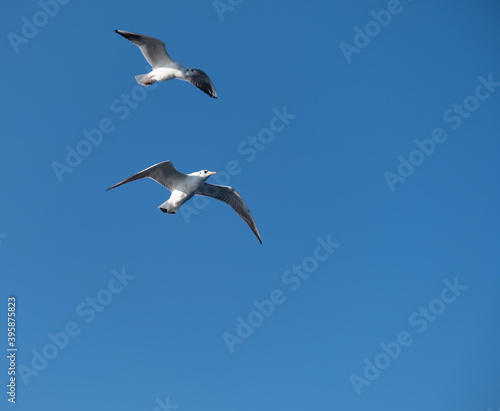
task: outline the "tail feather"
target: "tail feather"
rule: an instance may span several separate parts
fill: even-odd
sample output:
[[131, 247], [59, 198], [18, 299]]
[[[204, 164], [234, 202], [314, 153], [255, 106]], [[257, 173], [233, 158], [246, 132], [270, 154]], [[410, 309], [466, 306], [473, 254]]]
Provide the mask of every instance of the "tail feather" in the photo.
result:
[[148, 86], [152, 84], [155, 81], [151, 81], [150, 78], [150, 73], [146, 73], [148, 74], [143, 74], [135, 76], [136, 82], [144, 86]]
[[168, 199], [167, 201], [162, 204], [158, 207], [163, 213], [170, 214], [176, 214], [178, 207], [173, 206], [169, 201]]

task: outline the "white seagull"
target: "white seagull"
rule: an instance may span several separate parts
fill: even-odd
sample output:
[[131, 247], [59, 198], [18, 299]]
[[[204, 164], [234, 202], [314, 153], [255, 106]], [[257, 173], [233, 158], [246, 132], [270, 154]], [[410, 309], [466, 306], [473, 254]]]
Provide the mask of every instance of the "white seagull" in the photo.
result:
[[152, 166], [106, 189], [108, 191], [114, 188], [129, 182], [147, 177], [152, 179], [165, 187], [171, 191], [171, 195], [169, 199], [158, 207], [162, 212], [170, 214], [175, 214], [182, 205], [195, 195], [201, 195], [215, 198], [229, 204], [250, 227], [262, 245], [262, 241], [257, 226], [246, 204], [238, 192], [233, 187], [208, 184], [206, 181], [210, 176], [217, 173], [206, 170], [191, 173], [187, 175], [176, 170], [171, 161], [165, 161]]
[[157, 81], [167, 81], [171, 79], [176, 78], [181, 80], [188, 81], [213, 98], [217, 98], [217, 93], [213, 84], [207, 74], [200, 69], [188, 68], [179, 63], [172, 60], [168, 54], [165, 45], [162, 41], [155, 38], [139, 34], [121, 30], [114, 31], [124, 37], [139, 47], [145, 58], [152, 67], [152, 71], [149, 73], [135, 76], [136, 81], [141, 85], [148, 86]]

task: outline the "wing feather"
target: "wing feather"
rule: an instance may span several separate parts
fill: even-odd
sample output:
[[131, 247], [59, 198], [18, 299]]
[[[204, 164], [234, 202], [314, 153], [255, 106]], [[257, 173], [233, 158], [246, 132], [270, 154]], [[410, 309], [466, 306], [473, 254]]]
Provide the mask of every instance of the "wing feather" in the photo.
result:
[[121, 30], [116, 30], [114, 31], [124, 37], [140, 48], [141, 51], [148, 63], [152, 66], [153, 70], [160, 67], [169, 67], [174, 63], [168, 54], [164, 43], [158, 39], [140, 34]]
[[194, 69], [201, 74], [199, 74], [185, 78], [184, 80], [188, 81], [195, 86], [210, 96], [210, 97], [217, 98], [217, 93], [215, 88], [212, 82], [206, 73], [199, 69]]
[[201, 195], [211, 197], [222, 201], [231, 206], [248, 225], [252, 230], [262, 245], [262, 240], [256, 224], [246, 204], [239, 193], [234, 188], [227, 186], [214, 185], [206, 183], [196, 192], [196, 195]]
[[108, 191], [119, 186], [127, 183], [133, 181], [144, 178], [150, 178], [172, 191], [187, 177], [186, 175], [177, 171], [174, 167], [171, 161], [165, 161], [152, 166], [120, 182], [106, 189]]

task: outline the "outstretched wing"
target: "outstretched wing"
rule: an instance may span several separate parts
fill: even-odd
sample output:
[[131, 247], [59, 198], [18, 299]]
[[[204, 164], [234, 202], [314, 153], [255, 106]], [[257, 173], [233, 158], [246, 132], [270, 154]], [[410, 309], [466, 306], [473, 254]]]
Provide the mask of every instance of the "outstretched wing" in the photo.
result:
[[185, 78], [186, 81], [188, 81], [207, 94], [213, 98], [217, 98], [217, 93], [215, 88], [212, 82], [206, 73], [199, 69], [195, 69], [199, 74]]
[[153, 69], [160, 67], [168, 67], [174, 63], [168, 54], [165, 45], [162, 41], [155, 38], [139, 34], [121, 30], [115, 30], [115, 32], [119, 34], [139, 47], [144, 56]]
[[262, 241], [257, 226], [246, 204], [238, 192], [234, 188], [227, 186], [214, 185], [206, 183], [196, 192], [196, 195], [201, 195], [215, 198], [229, 204], [250, 227], [262, 245]]
[[187, 176], [184, 174], [177, 171], [174, 167], [171, 161], [165, 161], [152, 166], [106, 189], [107, 191], [129, 182], [144, 178], [151, 178], [171, 191], [173, 191], [178, 185], [184, 181]]

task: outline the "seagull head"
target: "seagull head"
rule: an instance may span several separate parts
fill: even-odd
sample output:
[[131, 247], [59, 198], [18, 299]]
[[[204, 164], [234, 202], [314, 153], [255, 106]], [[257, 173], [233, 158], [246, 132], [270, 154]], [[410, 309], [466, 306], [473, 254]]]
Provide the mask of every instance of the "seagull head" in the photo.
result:
[[216, 171], [202, 170], [195, 173], [194, 174], [199, 177], [203, 178], [204, 180], [208, 179], [211, 175], [213, 175], [217, 173]]
[[201, 75], [203, 72], [201, 70], [192, 68], [187, 68], [186, 71], [186, 77], [193, 77], [199, 75]]

